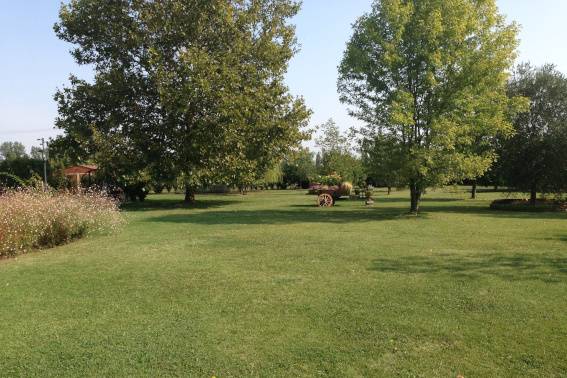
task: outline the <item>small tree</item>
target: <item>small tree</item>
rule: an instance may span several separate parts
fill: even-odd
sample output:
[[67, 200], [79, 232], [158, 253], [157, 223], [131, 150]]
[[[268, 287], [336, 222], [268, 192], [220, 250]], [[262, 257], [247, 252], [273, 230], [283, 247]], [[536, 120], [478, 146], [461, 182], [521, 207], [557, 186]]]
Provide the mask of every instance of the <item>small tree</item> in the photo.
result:
[[482, 175], [491, 165], [495, 157], [491, 149], [481, 152], [470, 147], [481, 137], [489, 137], [512, 129], [507, 115], [510, 102], [505, 92], [508, 72], [515, 58], [517, 27], [513, 24], [509, 26], [498, 12], [495, 0], [432, 0], [428, 1], [402, 0], [375, 0], [371, 11], [356, 22], [339, 70], [338, 88], [343, 102], [353, 106], [351, 113], [364, 122], [375, 127], [378, 133], [400, 153], [395, 155], [397, 162], [387, 165], [395, 168], [401, 183], [410, 187], [411, 196], [411, 212], [418, 212], [421, 196], [427, 186], [445, 184]]
[[532, 204], [536, 203], [538, 192], [564, 192], [567, 188], [567, 78], [552, 65], [546, 65], [540, 68], [535, 68], [528, 64], [523, 64], [518, 67], [508, 87], [510, 96], [526, 96], [530, 101], [529, 111], [520, 114], [514, 122], [515, 136], [503, 144], [502, 148], [501, 165], [507, 183], [513, 187], [530, 193], [530, 197]]

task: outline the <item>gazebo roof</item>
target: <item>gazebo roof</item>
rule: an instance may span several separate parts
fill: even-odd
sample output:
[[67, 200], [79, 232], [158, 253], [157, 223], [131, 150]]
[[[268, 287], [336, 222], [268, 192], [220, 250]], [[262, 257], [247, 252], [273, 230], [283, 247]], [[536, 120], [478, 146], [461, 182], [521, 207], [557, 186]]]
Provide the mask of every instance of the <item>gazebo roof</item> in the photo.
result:
[[65, 175], [88, 174], [93, 172], [97, 170], [99, 168], [95, 165], [89, 165], [85, 164], [83, 165], [79, 165], [65, 169], [64, 172]]

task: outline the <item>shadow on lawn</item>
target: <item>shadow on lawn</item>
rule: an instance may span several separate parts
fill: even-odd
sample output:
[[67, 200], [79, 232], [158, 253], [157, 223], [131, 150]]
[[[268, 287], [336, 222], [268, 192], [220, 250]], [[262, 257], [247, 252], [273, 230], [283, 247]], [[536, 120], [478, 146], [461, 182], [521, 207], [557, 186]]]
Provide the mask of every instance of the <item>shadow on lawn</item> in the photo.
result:
[[154, 198], [141, 202], [132, 202], [122, 205], [122, 209], [128, 211], [146, 211], [161, 210], [184, 209], [210, 209], [228, 206], [240, 202], [240, 201], [236, 199], [228, 200], [230, 199], [225, 200], [211, 199], [199, 200], [195, 203], [191, 204], [186, 204], [181, 200], [177, 198], [153, 199]]
[[[410, 202], [410, 198], [398, 197], [380, 196], [376, 196], [375, 199], [378, 203], [404, 203], [409, 207]], [[464, 201], [464, 198], [453, 198], [447, 197], [449, 198], [422, 198], [421, 202], [424, 207], [429, 203], [434, 203], [436, 202], [441, 203], [446, 203]]]
[[490, 255], [473, 255], [459, 256], [453, 255], [431, 256], [412, 256], [394, 259], [386, 258], [375, 259], [372, 266], [369, 270], [385, 273], [420, 274], [443, 273], [453, 275], [457, 278], [464, 278], [468, 279], [479, 278], [483, 276], [495, 276], [508, 281], [522, 281], [537, 280], [549, 283], [567, 282], [567, 258], [563, 257], [532, 255], [525, 254], [508, 256], [492, 254]]
[[[565, 214], [555, 213], [531, 213], [496, 211], [483, 207], [452, 204], [453, 205], [435, 205], [434, 200], [425, 203], [419, 217], [409, 215], [407, 206], [395, 206], [381, 207], [379, 202], [373, 207], [367, 208], [362, 205], [358, 207], [338, 206], [331, 209], [321, 209], [312, 204], [304, 204], [290, 205], [286, 208], [251, 210], [213, 210], [204, 212], [171, 214], [147, 218], [147, 222], [189, 223], [209, 225], [232, 224], [282, 224], [305, 223], [321, 223], [340, 224], [392, 220], [397, 219], [424, 220], [435, 214], [463, 214], [504, 219], [566, 219]], [[236, 201], [209, 200], [203, 202], [192, 208], [203, 209], [214, 209], [236, 203]], [[141, 210], [163, 209], [165, 207], [155, 207], [151, 205]], [[184, 208], [178, 203], [173, 203], [171, 208]]]
[[283, 210], [279, 209], [269, 210], [214, 211], [188, 214], [173, 214], [149, 218], [148, 222], [188, 223], [206, 225], [242, 224], [246, 225], [263, 224], [274, 225], [300, 223], [318, 223], [341, 224], [361, 222], [380, 221], [402, 218], [408, 216], [397, 209], [386, 211], [371, 211], [374, 209], [362, 209], [358, 210], [346, 209], [348, 211], [343, 211], [320, 209], [313, 206], [303, 208], [303, 210]]
[[460, 204], [461, 205], [436, 205], [438, 206], [425, 204], [421, 208], [421, 214], [445, 213], [458, 214], [468, 214], [494, 218], [525, 219], [567, 219], [566, 213], [554, 212], [532, 212], [514, 211], [494, 210], [489, 208], [488, 205], [484, 206]]

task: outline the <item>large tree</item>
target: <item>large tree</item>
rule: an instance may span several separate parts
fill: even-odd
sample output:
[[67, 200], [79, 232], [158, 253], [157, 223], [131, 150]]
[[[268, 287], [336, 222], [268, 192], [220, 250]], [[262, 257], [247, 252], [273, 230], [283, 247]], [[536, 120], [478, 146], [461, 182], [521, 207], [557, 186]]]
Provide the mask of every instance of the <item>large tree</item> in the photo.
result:
[[382, 139], [394, 144], [400, 153], [393, 156], [399, 161], [388, 166], [398, 167], [396, 176], [411, 190], [411, 212], [417, 212], [422, 194], [427, 186], [444, 184], [482, 175], [494, 161], [494, 152], [489, 148], [472, 148], [475, 143], [490, 143], [490, 137], [500, 133], [507, 133], [513, 128], [507, 117], [510, 102], [506, 94], [508, 72], [515, 58], [517, 28], [515, 24], [508, 25], [499, 13], [494, 0], [375, 0], [371, 11], [356, 22], [339, 70], [338, 87], [342, 101], [352, 106], [352, 114], [375, 128]]
[[500, 167], [508, 185], [530, 193], [531, 202], [535, 204], [538, 192], [564, 193], [567, 188], [567, 78], [552, 65], [546, 65], [540, 68], [535, 68], [528, 64], [524, 64], [519, 66], [509, 84], [510, 96], [524, 96], [530, 100], [529, 111], [520, 114], [515, 120], [515, 136], [502, 144]]
[[306, 136], [301, 130], [309, 114], [301, 99], [293, 98], [284, 84], [284, 76], [289, 61], [296, 51], [295, 29], [288, 21], [300, 8], [293, 0], [166, 0], [162, 1], [138, 0], [107, 1], [97, 0], [75, 0], [61, 7], [60, 22], [54, 27], [60, 38], [78, 46], [72, 53], [79, 64], [90, 64], [96, 69], [93, 83], [71, 77], [71, 86], [58, 92], [59, 114], [57, 125], [66, 132], [62, 143], [80, 156], [95, 157], [102, 150], [106, 152], [103, 161], [115, 162], [120, 158], [124, 170], [138, 171], [144, 167], [159, 165], [159, 160], [165, 160], [183, 177], [186, 188], [186, 200], [192, 200], [195, 186], [211, 183], [246, 184], [261, 176]]

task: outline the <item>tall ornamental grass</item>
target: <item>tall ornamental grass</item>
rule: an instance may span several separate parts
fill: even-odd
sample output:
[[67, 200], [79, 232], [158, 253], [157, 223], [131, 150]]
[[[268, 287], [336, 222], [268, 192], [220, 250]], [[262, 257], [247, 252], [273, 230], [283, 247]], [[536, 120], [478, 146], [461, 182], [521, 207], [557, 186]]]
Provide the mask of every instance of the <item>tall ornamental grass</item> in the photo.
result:
[[94, 233], [115, 231], [123, 222], [123, 218], [119, 210], [117, 202], [102, 192], [94, 191], [85, 191], [76, 193], [66, 192], [46, 192], [26, 189], [10, 191], [0, 195], [0, 257], [6, 257], [24, 253], [32, 249], [53, 247]]

